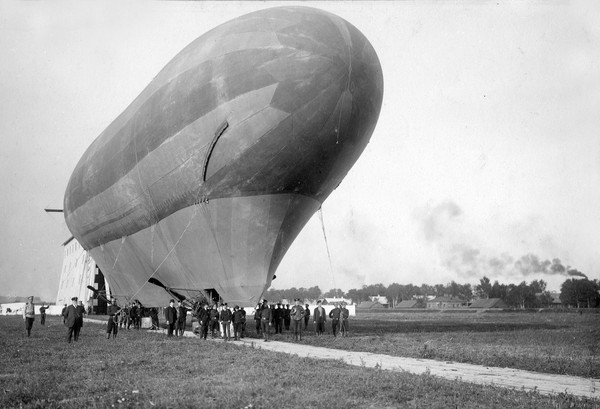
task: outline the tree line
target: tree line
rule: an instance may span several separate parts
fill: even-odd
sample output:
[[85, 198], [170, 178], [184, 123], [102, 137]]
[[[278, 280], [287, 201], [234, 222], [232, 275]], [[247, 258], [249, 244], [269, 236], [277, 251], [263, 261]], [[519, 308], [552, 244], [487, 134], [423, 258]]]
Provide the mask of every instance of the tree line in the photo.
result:
[[[547, 283], [543, 280], [524, 281], [519, 284], [501, 284], [497, 280], [492, 283], [490, 278], [483, 276], [477, 285], [465, 284], [460, 284], [454, 281], [447, 284], [438, 284], [434, 285], [424, 284], [419, 285], [393, 283], [387, 286], [380, 284], [364, 285], [360, 288], [351, 289], [346, 292], [340, 289], [333, 289], [323, 293], [318, 286], [307, 288], [269, 289], [264, 297], [271, 301], [300, 299], [315, 300], [325, 298], [342, 297], [351, 299], [355, 303], [369, 301], [370, 297], [378, 295], [386, 297], [391, 308], [395, 308], [402, 300], [418, 300], [419, 306], [424, 307], [427, 300], [432, 297], [440, 297], [444, 296], [458, 298], [468, 302], [477, 299], [501, 298], [510, 308], [541, 308], [550, 306], [553, 302], [553, 296], [547, 289]], [[563, 282], [559, 297], [561, 302], [564, 306], [580, 308], [600, 308], [600, 279], [590, 280], [586, 278], [571, 278]]]

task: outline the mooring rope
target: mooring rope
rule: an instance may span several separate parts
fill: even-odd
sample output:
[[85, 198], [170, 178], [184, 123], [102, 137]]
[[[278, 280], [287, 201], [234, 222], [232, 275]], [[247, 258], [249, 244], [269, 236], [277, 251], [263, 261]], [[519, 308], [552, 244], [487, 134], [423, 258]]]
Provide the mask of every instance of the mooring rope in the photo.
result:
[[337, 289], [335, 278], [334, 269], [333, 271], [332, 261], [325, 229], [323, 216], [322, 207], [320, 207], [318, 211], [319, 217], [321, 224], [324, 238], [328, 257], [330, 269], [330, 271], [333, 283], [333, 289]]

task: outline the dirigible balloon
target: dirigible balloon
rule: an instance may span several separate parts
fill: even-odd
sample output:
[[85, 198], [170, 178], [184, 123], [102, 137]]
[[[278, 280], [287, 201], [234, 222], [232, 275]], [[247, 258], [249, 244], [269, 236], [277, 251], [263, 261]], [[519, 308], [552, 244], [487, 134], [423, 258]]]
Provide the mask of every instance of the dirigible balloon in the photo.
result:
[[164, 305], [175, 294], [193, 290], [218, 295], [227, 302], [248, 306], [256, 304], [272, 280], [280, 261], [302, 228], [347, 173], [366, 146], [375, 127], [383, 99], [383, 78], [379, 60], [371, 44], [354, 26], [336, 15], [308, 7], [278, 7], [251, 13], [229, 21], [202, 35], [174, 57], [122, 114], [107, 127], [84, 153], [70, 179], [64, 198], [65, 219], [72, 234], [92, 256], [108, 280], [112, 292], [139, 299], [145, 305]]

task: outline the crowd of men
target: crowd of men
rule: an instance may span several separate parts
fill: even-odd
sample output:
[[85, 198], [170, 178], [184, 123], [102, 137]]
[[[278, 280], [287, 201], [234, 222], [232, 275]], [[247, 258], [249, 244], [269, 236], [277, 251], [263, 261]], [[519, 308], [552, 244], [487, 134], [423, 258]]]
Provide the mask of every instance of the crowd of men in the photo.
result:
[[[221, 338], [225, 341], [238, 340], [246, 335], [246, 310], [238, 306], [230, 307], [225, 303], [215, 303], [210, 305], [206, 302], [185, 305], [181, 300], [176, 308], [173, 298], [164, 310], [168, 337], [184, 335], [188, 311], [198, 320], [198, 327], [194, 328], [194, 333], [206, 340], [210, 332], [212, 338]], [[280, 334], [293, 331], [294, 340], [301, 341], [303, 331], [307, 331], [312, 312], [307, 303], [302, 307], [300, 299], [295, 299], [293, 306], [279, 302], [271, 304], [265, 299], [254, 308], [254, 316], [256, 335], [263, 337], [265, 342], [270, 340], [271, 333]], [[152, 324], [151, 329], [159, 329], [158, 308], [144, 308], [137, 300], [123, 307], [119, 307], [115, 299], [111, 298], [108, 303], [107, 339], [116, 339], [119, 329], [140, 329], [142, 316], [150, 316]], [[312, 313], [316, 336], [322, 336], [325, 332], [325, 325], [328, 317], [331, 321], [332, 336], [348, 336], [348, 324], [349, 312], [344, 302], [335, 305], [328, 315], [319, 299]], [[87, 312], [81, 301], [73, 296], [71, 305], [65, 305], [62, 311], [63, 321], [67, 329], [67, 342], [78, 341], [83, 322], [83, 317]], [[34, 318], [33, 296], [29, 298], [23, 313], [28, 337], [30, 334]], [[45, 308], [40, 311], [42, 315], [42, 326], [45, 316]]]
[[[302, 333], [307, 330], [311, 315], [311, 311], [308, 304], [301, 306], [301, 299], [295, 299], [292, 307], [288, 304], [276, 303], [270, 304], [266, 299], [256, 306], [254, 312], [254, 317], [256, 334], [263, 337], [265, 342], [269, 341], [272, 332], [276, 334], [282, 334], [284, 330], [288, 332], [293, 332], [294, 340], [301, 341]], [[220, 337], [226, 341], [232, 340], [231, 333], [233, 331], [233, 340], [244, 338], [246, 331], [246, 311], [238, 306], [230, 307], [226, 303], [209, 305], [205, 302], [198, 309], [194, 309], [192, 313], [198, 320], [198, 327], [195, 331], [201, 338], [207, 339], [209, 331], [212, 338]], [[322, 336], [325, 331], [325, 325], [327, 318], [331, 319], [333, 336], [348, 336], [348, 324], [349, 312], [345, 303], [337, 304], [327, 315], [320, 299], [312, 314], [317, 336]], [[173, 299], [167, 314], [176, 314]], [[176, 319], [177, 315], [167, 315], [167, 321]], [[168, 334], [172, 335], [173, 330], [169, 329]]]

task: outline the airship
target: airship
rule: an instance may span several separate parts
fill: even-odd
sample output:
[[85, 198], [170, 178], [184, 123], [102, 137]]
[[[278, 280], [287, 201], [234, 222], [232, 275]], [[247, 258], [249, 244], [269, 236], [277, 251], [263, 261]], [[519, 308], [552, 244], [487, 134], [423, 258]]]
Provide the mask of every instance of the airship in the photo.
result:
[[366, 37], [353, 25], [336, 15], [315, 8], [286, 6], [265, 9], [238, 17], [204, 33], [175, 56], [157, 75], [133, 102], [95, 139], [78, 162], [69, 180], [64, 199], [64, 215], [68, 228], [84, 249], [90, 252], [115, 294], [124, 294], [148, 306], [166, 305], [173, 296], [199, 293], [242, 306], [255, 305], [270, 286], [278, 266], [302, 228], [346, 175], [368, 144], [377, 122], [383, 98], [383, 75], [378, 56]]

